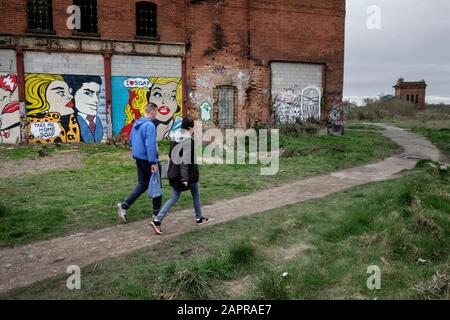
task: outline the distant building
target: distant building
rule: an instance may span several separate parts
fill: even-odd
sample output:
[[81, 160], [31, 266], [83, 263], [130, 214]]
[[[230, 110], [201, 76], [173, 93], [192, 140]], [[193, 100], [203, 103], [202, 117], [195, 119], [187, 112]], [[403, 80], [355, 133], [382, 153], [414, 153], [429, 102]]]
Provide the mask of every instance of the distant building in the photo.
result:
[[427, 85], [425, 81], [423, 80], [416, 82], [407, 82], [403, 79], [399, 79], [396, 85], [394, 86], [395, 90], [395, 94], [396, 98], [407, 101], [413, 103], [416, 109], [423, 110], [425, 109], [425, 105], [426, 89]]

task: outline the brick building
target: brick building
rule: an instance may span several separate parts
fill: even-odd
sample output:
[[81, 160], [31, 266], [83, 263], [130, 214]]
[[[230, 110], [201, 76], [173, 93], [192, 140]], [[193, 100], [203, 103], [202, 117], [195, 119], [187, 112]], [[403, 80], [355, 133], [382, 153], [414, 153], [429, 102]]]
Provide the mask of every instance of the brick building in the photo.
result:
[[342, 120], [342, 106], [345, 10], [345, 0], [160, 0], [146, 1], [124, 0], [0, 0], [0, 92], [4, 98], [0, 104], [0, 142], [100, 142], [114, 135], [127, 136], [134, 120], [142, 115], [143, 109], [149, 100], [159, 105], [158, 124], [158, 135], [161, 139], [177, 127], [181, 116], [188, 113], [208, 126], [249, 128], [259, 123], [284, 122], [313, 118], [339, 125]]
[[425, 106], [426, 90], [427, 85], [424, 80], [416, 82], [407, 82], [400, 78], [396, 85], [394, 86], [395, 90], [395, 97], [412, 103], [416, 109], [421, 110], [425, 110]]

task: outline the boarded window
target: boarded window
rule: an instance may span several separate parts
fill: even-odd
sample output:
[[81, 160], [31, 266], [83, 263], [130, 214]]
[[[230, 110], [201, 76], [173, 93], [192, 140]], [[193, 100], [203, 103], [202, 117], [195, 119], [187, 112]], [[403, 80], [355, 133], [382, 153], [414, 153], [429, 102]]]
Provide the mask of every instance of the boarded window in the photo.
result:
[[136, 2], [136, 35], [142, 37], [150, 37], [155, 38], [158, 36], [157, 31], [157, 5], [151, 2], [142, 2]]
[[233, 127], [235, 122], [235, 118], [236, 88], [232, 86], [220, 86], [215, 89], [215, 96], [217, 105], [216, 110], [217, 110], [216, 115], [216, 125], [222, 128]]
[[29, 31], [46, 32], [53, 31], [52, 6], [52, 0], [27, 0], [28, 20], [28, 27]]
[[73, 4], [80, 8], [81, 14], [81, 29], [77, 30], [78, 32], [85, 33], [98, 33], [98, 29], [97, 6], [97, 0], [74, 0]]

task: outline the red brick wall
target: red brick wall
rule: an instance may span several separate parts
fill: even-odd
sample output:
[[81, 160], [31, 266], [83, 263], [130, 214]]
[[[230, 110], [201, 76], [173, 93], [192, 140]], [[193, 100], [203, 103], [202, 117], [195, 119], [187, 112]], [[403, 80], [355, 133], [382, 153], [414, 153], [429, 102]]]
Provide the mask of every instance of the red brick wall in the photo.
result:
[[[115, 40], [134, 40], [136, 31], [135, 4], [139, 0], [97, 0], [97, 8], [100, 37], [104, 39]], [[185, 1], [179, 0], [154, 0], [153, 2], [159, 4], [158, 19], [158, 28], [161, 37], [161, 41], [170, 42], [184, 42], [184, 11]], [[25, 32], [27, 28], [27, 17], [26, 0], [0, 0], [0, 33], [6, 33], [21, 34]], [[66, 22], [69, 15], [66, 13], [67, 7], [73, 4], [73, 0], [53, 0], [53, 20], [54, 30], [58, 36], [67, 37], [72, 35], [72, 30], [67, 29]]]
[[[219, 7], [215, 1], [202, 1], [189, 5], [187, 24], [187, 35], [193, 45], [188, 55], [188, 88], [192, 96], [197, 90], [196, 77], [204, 77], [210, 74], [215, 65], [247, 70], [250, 75], [250, 81], [240, 90], [244, 90], [245, 101], [238, 104], [238, 126], [250, 126], [256, 122], [268, 122], [270, 117], [270, 62], [275, 60], [305, 62], [319, 62], [325, 64], [324, 85], [324, 99], [328, 108], [341, 107], [343, 86], [344, 56], [345, 0], [306, 0], [302, 1], [284, 0], [224, 0]], [[201, 101], [191, 99], [191, 112], [196, 115], [196, 108]], [[214, 26], [215, 22], [221, 26], [223, 37], [217, 37]], [[214, 51], [214, 40], [224, 47]], [[219, 84], [215, 78], [209, 85], [213, 86]]]
[[[411, 96], [409, 101], [415, 104], [415, 107], [421, 110], [424, 110], [425, 108], [426, 88], [417, 86], [415, 87], [408, 87], [396, 88], [396, 97], [401, 99], [407, 101], [407, 95]], [[418, 103], [417, 106], [415, 102], [416, 100], [416, 95], [418, 95]]]
[[24, 0], [10, 0], [12, 1], [4, 0], [0, 0], [0, 33], [22, 33], [26, 30], [27, 26], [26, 1]]
[[[204, 98], [213, 99], [212, 92], [214, 86], [230, 84], [238, 87], [238, 126], [247, 127], [257, 122], [268, 122], [270, 117], [270, 60], [324, 63], [324, 100], [328, 108], [339, 107], [341, 103], [343, 86], [345, 7], [345, 0], [207, 0], [192, 2], [188, 0], [153, 0], [159, 5], [158, 14], [158, 28], [161, 42], [188, 42], [188, 51], [186, 56], [187, 70], [187, 92], [191, 97], [187, 103], [192, 114], [197, 115], [196, 111], [201, 99], [195, 99], [195, 94], [201, 92]], [[135, 40], [135, 4], [138, 0], [98, 0], [98, 19], [101, 38], [112, 40]], [[0, 33], [23, 34], [27, 29], [26, 0], [0, 0]], [[72, 4], [71, 0], [53, 1], [54, 28], [57, 35], [63, 37], [71, 37], [73, 32], [66, 27], [67, 7]], [[198, 90], [198, 77], [211, 75], [215, 67], [221, 68], [227, 66], [226, 77], [214, 75], [206, 85], [212, 87]]]

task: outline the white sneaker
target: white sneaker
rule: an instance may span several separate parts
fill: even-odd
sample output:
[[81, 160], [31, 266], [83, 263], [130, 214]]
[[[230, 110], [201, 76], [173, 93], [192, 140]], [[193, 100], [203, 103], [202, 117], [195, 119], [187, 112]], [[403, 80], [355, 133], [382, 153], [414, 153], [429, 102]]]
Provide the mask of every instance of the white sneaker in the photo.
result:
[[120, 203], [118, 204], [117, 205], [117, 210], [118, 216], [120, 219], [122, 223], [126, 224], [127, 222], [126, 215], [127, 217], [127, 210], [123, 209], [121, 203]]

